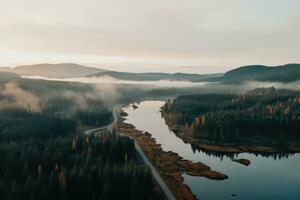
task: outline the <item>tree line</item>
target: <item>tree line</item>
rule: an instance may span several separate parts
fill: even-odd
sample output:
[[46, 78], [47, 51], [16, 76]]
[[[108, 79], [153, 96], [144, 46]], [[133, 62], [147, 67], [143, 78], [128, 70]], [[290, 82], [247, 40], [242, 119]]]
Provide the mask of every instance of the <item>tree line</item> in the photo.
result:
[[245, 137], [249, 138], [255, 136], [261, 136], [269, 138], [300, 138], [300, 96], [298, 92], [283, 90], [278, 90], [274, 88], [263, 88], [250, 91], [244, 94], [209, 94], [181, 96], [172, 101], [167, 102], [162, 109], [164, 114], [167, 119], [178, 125], [184, 126], [188, 126], [193, 133], [194, 137], [204, 138], [219, 141], [236, 141], [240, 138]]

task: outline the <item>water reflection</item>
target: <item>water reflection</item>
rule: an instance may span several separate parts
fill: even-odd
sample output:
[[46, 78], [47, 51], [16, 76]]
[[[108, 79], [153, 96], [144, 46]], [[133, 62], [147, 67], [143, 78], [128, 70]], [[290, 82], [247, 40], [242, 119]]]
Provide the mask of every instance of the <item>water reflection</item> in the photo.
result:
[[[172, 151], [178, 154], [184, 158], [195, 162], [199, 161], [204, 163], [209, 166], [214, 170], [219, 171], [229, 176], [229, 179], [222, 181], [215, 181], [200, 177], [194, 177], [186, 175], [183, 176], [185, 182], [191, 189], [194, 194], [200, 199], [240, 199], [244, 200], [261, 199], [273, 199], [278, 200], [285, 199], [298, 200], [300, 196], [300, 175], [299, 171], [300, 167], [300, 155], [291, 153], [279, 153], [275, 154], [265, 153], [254, 154], [246, 153], [235, 154], [225, 153], [220, 153], [204, 150], [185, 143], [171, 131], [161, 117], [160, 108], [164, 103], [163, 101], [144, 101], [139, 104], [137, 109], [134, 109], [130, 106], [125, 110], [129, 115], [125, 121], [134, 125], [137, 129], [151, 133], [158, 143], [161, 144], [164, 151]], [[242, 158], [249, 159], [252, 163], [247, 167], [231, 161], [232, 158]]]
[[[203, 153], [208, 156], [212, 156], [220, 158], [222, 161], [224, 157], [232, 159], [238, 157], [238, 155], [241, 153], [222, 152], [212, 151], [205, 149], [195, 145], [191, 145], [192, 151], [196, 154], [200, 152]], [[275, 160], [279, 160], [283, 158], [287, 158], [291, 156], [295, 155], [295, 153], [285, 152], [276, 153], [264, 152], [252, 152], [248, 154], [252, 154], [256, 156], [260, 156], [269, 158], [273, 158]]]

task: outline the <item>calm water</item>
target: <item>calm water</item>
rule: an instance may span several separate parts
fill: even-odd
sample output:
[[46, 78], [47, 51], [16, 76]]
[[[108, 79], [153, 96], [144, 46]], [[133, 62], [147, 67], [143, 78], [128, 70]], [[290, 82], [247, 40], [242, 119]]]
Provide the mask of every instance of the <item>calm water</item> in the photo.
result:
[[[208, 165], [214, 170], [222, 172], [229, 176], [229, 179], [221, 181], [210, 180], [202, 177], [192, 177], [187, 175], [183, 175], [185, 183], [189, 186], [198, 199], [210, 199], [208, 200], [221, 199], [264, 200], [264, 199], [281, 200], [300, 200], [300, 154], [291, 155], [287, 157], [280, 158], [272, 157], [267, 157], [246, 153], [235, 155], [236, 158], [245, 158], [250, 160], [251, 164], [247, 167], [231, 161], [229, 157], [223, 156], [209, 155], [200, 151], [193, 151], [191, 145], [185, 143], [173, 133], [169, 129], [159, 111], [164, 102], [160, 101], [144, 101], [138, 105], [137, 109], [129, 107], [125, 110], [129, 115], [126, 122], [135, 125], [137, 129], [150, 132], [165, 151], [172, 151], [177, 153], [184, 158], [195, 162], [200, 161]], [[235, 198], [232, 194], [236, 194]]]

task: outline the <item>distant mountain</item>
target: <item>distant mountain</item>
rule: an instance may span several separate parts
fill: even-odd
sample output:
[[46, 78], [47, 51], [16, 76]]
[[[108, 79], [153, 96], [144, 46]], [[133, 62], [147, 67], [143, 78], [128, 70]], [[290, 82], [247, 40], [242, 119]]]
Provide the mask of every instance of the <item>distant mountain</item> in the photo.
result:
[[204, 80], [205, 79], [221, 76], [221, 74], [212, 74], [206, 75], [194, 74], [176, 73], [172, 74], [166, 73], [133, 73], [123, 72], [109, 71], [105, 71], [107, 72], [98, 73], [90, 75], [87, 76], [90, 77], [111, 77], [116, 79], [132, 81], [153, 81], [164, 80], [185, 81], [191, 81], [195, 82]]
[[0, 71], [0, 78], [1, 80], [6, 79], [18, 78], [21, 77], [17, 74], [10, 72], [6, 72]]
[[103, 72], [106, 70], [96, 68], [88, 67], [81, 65], [70, 63], [62, 63], [60, 64], [42, 64], [30, 65], [18, 66], [14, 68], [0, 68], [0, 71], [12, 72], [20, 75], [29, 76], [44, 76], [50, 78], [64, 78], [81, 77], [96, 73]]
[[[245, 81], [259, 81], [282, 82], [291, 82], [300, 80], [300, 64], [290, 64], [272, 67], [261, 65], [244, 66], [227, 72], [224, 74], [196, 74], [176, 73], [172, 74], [168, 73], [137, 73], [121, 72], [111, 71], [70, 63], [62, 63], [60, 64], [44, 64], [30, 65], [18, 66], [14, 68], [0, 68], [0, 71], [7, 72], [11, 72], [19, 75], [30, 76], [43, 76], [51, 78], [61, 78], [84, 77], [111, 77], [116, 79], [132, 81], [154, 81], [163, 80], [186, 81], [198, 82], [205, 81], [213, 82], [234, 83]], [[5, 74], [8, 76], [13, 74]]]
[[271, 67], [262, 65], [258, 65], [246, 66], [242, 67], [226, 72], [223, 76], [209, 79], [209, 81], [225, 82], [230, 83], [230, 82], [253, 81], [259, 81], [282, 82], [291, 82], [295, 81], [300, 80], [300, 64], [286, 64], [288, 65], [277, 66]]

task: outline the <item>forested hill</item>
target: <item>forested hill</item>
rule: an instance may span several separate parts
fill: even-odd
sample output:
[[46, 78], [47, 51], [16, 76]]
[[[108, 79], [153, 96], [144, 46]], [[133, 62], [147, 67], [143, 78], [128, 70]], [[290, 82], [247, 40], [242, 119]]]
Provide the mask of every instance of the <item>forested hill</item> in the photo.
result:
[[205, 79], [221, 76], [221, 74], [209, 74], [205, 75], [197, 74], [175, 73], [174, 74], [164, 73], [130, 73], [126, 72], [106, 71], [108, 72], [103, 72], [90, 75], [87, 77], [109, 77], [121, 80], [136, 81], [153, 81], [164, 80], [185, 81], [201, 81]]
[[12, 72], [20, 75], [29, 76], [43, 76], [51, 78], [63, 78], [80, 77], [88, 75], [105, 71], [105, 70], [100, 69], [96, 68], [88, 67], [81, 65], [70, 63], [62, 63], [58, 64], [41, 64], [31, 65], [17, 66], [13, 68], [0, 68], [0, 71]]
[[291, 82], [295, 81], [300, 80], [300, 64], [289, 64], [285, 65], [272, 67], [262, 65], [258, 65], [246, 66], [242, 67], [226, 72], [223, 76], [209, 79], [209, 81], [223, 82], [228, 83], [246, 81], [258, 81], [281, 82]]
[[263, 136], [269, 138], [292, 137], [300, 138], [300, 93], [286, 90], [278, 90], [274, 88], [252, 90], [245, 94], [235, 95], [237, 94], [207, 94], [199, 95], [181, 96], [172, 101], [166, 103], [162, 110], [168, 124], [183, 125], [188, 125], [191, 129], [193, 137], [198, 137], [215, 140], [233, 141], [238, 138], [245, 137]]
[[0, 67], [0, 78], [2, 72], [11, 72], [19, 75], [30, 76], [42, 76], [52, 78], [90, 77], [98, 77], [102, 78], [109, 77], [121, 80], [136, 81], [153, 81], [164, 80], [185, 81], [200, 82], [204, 81], [213, 82], [234, 83], [244, 81], [258, 81], [281, 82], [292, 82], [300, 80], [300, 64], [290, 64], [272, 67], [261, 65], [254, 65], [241, 67], [227, 72], [224, 74], [219, 73], [217, 74], [199, 74], [177, 73], [139, 73], [121, 72], [105, 70], [97, 68], [88, 67], [81, 65], [70, 63], [62, 63], [60, 64], [42, 64], [18, 66], [14, 68]]
[[0, 67], [0, 73], [9, 72], [25, 76], [41, 76], [51, 78], [62, 78], [85, 77], [96, 77], [100, 78], [105, 77], [109, 77], [121, 80], [136, 81], [152, 81], [165, 80], [188, 81], [196, 81], [194, 82], [202, 81], [205, 79], [213, 78], [221, 76], [223, 74], [199, 74], [177, 73], [164, 73], [154, 72], [140, 73], [120, 72], [107, 70], [80, 65], [72, 63], [61, 63], [59, 64], [43, 64], [29, 65], [17, 66], [13, 68], [5, 67]]

